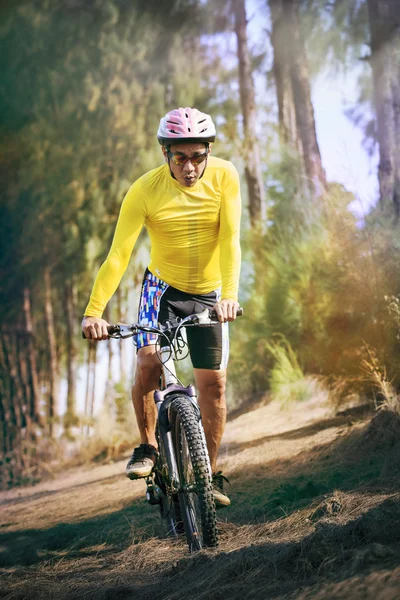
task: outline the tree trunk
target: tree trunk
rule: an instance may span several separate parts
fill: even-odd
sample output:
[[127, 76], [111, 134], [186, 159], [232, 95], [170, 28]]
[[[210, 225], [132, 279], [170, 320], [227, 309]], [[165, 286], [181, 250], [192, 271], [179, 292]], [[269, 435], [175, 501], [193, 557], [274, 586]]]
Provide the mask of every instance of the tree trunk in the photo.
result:
[[310, 192], [316, 198], [322, 195], [326, 190], [326, 177], [322, 164], [321, 157], [317, 140], [313, 106], [312, 103], [307, 60], [301, 28], [299, 9], [299, 0], [286, 0], [283, 4], [285, 11], [285, 17], [291, 36], [290, 43], [288, 43], [288, 49], [290, 68], [290, 73], [296, 116], [297, 128], [303, 151], [305, 171]]
[[113, 394], [114, 385], [113, 380], [112, 366], [113, 362], [113, 340], [109, 338], [108, 343], [108, 359], [107, 380], [105, 389], [104, 400], [104, 407], [107, 414], [110, 415], [112, 414], [113, 404], [112, 400]]
[[24, 424], [24, 420], [22, 408], [24, 403], [24, 396], [21, 382], [19, 378], [18, 366], [17, 333], [14, 328], [8, 332], [2, 332], [1, 338], [2, 350], [2, 358], [5, 364], [6, 374], [9, 383], [7, 392], [8, 396], [3, 396], [2, 401], [7, 425], [5, 429], [6, 443], [4, 444], [8, 449], [8, 461], [6, 461], [3, 476], [7, 484], [9, 484], [19, 480], [22, 470], [23, 457], [22, 434], [22, 429]]
[[23, 427], [22, 415], [23, 395], [21, 383], [19, 379], [18, 368], [17, 343], [17, 334], [13, 332], [6, 336], [5, 336], [7, 360], [9, 373], [11, 381], [11, 391], [10, 395], [11, 405], [11, 410], [13, 414], [13, 421], [18, 433]]
[[45, 304], [44, 308], [49, 352], [49, 386], [48, 409], [49, 431], [52, 436], [54, 429], [54, 425], [58, 409], [58, 363], [56, 345], [56, 340], [54, 323], [52, 297], [51, 280], [50, 269], [46, 266], [44, 273], [45, 297]]
[[271, 15], [272, 28], [271, 37], [271, 41], [274, 56], [273, 71], [277, 95], [279, 122], [281, 141], [297, 151], [301, 157], [302, 154], [301, 142], [298, 135], [296, 124], [296, 115], [290, 73], [290, 65], [288, 48], [291, 38], [291, 34], [285, 16], [283, 4], [283, 0], [269, 0]]
[[95, 343], [92, 348], [91, 374], [91, 382], [92, 380], [91, 388], [91, 392], [89, 400], [90, 405], [89, 408], [89, 417], [88, 434], [89, 432], [89, 427], [93, 420], [95, 400], [96, 384], [96, 375], [97, 353], [97, 344]]
[[36, 423], [41, 424], [41, 418], [39, 402], [40, 402], [39, 382], [37, 366], [36, 351], [34, 340], [32, 316], [31, 303], [31, 294], [29, 288], [24, 288], [24, 304], [25, 322], [28, 339], [27, 340], [27, 346], [30, 371], [31, 401], [29, 409], [30, 418]]
[[26, 352], [27, 346], [27, 337], [24, 330], [20, 330], [16, 337], [16, 363], [18, 370], [18, 384], [21, 390], [21, 403], [20, 407], [21, 419], [21, 424], [23, 428], [26, 427], [30, 428], [31, 421], [29, 408], [32, 402], [31, 398], [32, 396], [29, 378], [29, 370]]
[[7, 396], [5, 383], [3, 378], [0, 378], [0, 421], [1, 433], [0, 437], [1, 449], [1, 453], [4, 457], [10, 450], [9, 429], [9, 413], [8, 408], [6, 402]]
[[67, 401], [66, 412], [64, 420], [64, 428], [67, 435], [68, 435], [72, 426], [76, 425], [76, 406], [77, 366], [77, 360], [78, 350], [77, 346], [78, 336], [78, 324], [75, 307], [76, 307], [76, 291], [72, 281], [67, 281], [65, 288], [66, 318], [67, 332]]
[[254, 84], [252, 74], [251, 60], [247, 40], [247, 23], [245, 5], [245, 0], [233, 0], [233, 5], [235, 20], [235, 31], [237, 38], [237, 51], [239, 66], [239, 77], [241, 105], [243, 117], [244, 139], [244, 151], [245, 173], [248, 191], [248, 199], [251, 224], [253, 228], [259, 227], [265, 219], [265, 197], [259, 147], [257, 140], [257, 126]]
[[397, 218], [400, 216], [400, 142], [400, 32], [396, 32], [397, 40], [396, 44], [399, 49], [398, 58], [394, 62], [392, 81], [392, 91], [395, 129], [395, 173], [394, 177], [395, 181], [393, 198], [395, 214]]
[[380, 198], [383, 205], [393, 205], [397, 218], [400, 213], [400, 162], [397, 145], [400, 135], [399, 78], [400, 49], [399, 45], [400, 9], [393, 0], [368, 0], [368, 8], [370, 31], [371, 59], [377, 127], [380, 155], [379, 172]]
[[13, 403], [12, 390], [12, 384], [7, 344], [6, 343], [6, 334], [0, 331], [0, 371], [1, 375], [0, 382], [1, 406], [1, 420], [3, 427], [3, 436], [2, 443], [3, 451], [6, 453], [10, 452], [13, 448], [16, 428], [15, 417], [12, 408]]
[[[22, 412], [23, 398], [22, 386], [18, 375], [17, 352], [17, 335], [15, 331], [5, 332], [3, 331], [1, 337], [2, 350], [1, 354], [8, 383], [6, 394], [3, 398], [3, 402], [7, 427], [7, 444], [11, 452], [19, 447], [18, 442], [23, 425], [23, 416]], [[16, 459], [20, 462], [19, 452], [17, 451]]]
[[[120, 340], [119, 347], [120, 371], [120, 384], [123, 391], [125, 392], [127, 388], [126, 360], [126, 348], [123, 340]], [[125, 314], [124, 305], [121, 286], [119, 286], [116, 293], [119, 319], [123, 323], [125, 319]]]
[[[92, 375], [93, 375], [93, 370], [92, 365], [94, 357], [96, 342], [92, 340], [88, 340], [87, 366], [86, 377], [86, 385], [85, 398], [84, 413], [86, 424], [86, 435], [88, 435], [90, 426], [89, 424], [90, 418], [90, 411], [92, 395], [92, 390], [94, 383]], [[81, 431], [84, 432], [84, 424], [82, 423]]]

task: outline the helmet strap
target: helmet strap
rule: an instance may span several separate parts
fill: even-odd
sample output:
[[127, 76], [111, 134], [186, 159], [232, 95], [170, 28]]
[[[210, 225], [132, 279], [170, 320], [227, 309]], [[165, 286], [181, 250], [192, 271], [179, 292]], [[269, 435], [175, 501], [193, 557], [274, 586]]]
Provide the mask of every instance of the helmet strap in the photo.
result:
[[[200, 179], [202, 178], [204, 174], [207, 167], [208, 155], [205, 161], [205, 166], [203, 171], [200, 177], [198, 178]], [[211, 145], [207, 142], [205, 142], [206, 151], [209, 152], [209, 147]]]
[[173, 173], [170, 166], [170, 160], [168, 152], [170, 151], [171, 144], [170, 146], [170, 144], [162, 146], [167, 150], [168, 163], [169, 171], [170, 171], [170, 175], [176, 180], [176, 178]]
[[168, 156], [168, 165], [170, 172], [170, 176], [171, 174], [172, 178], [176, 180], [176, 178], [173, 173], [170, 166], [170, 160]]
[[204, 169], [200, 177], [198, 178], [200, 179], [202, 178], [204, 174], [207, 167], [208, 156], [205, 161], [205, 164]]

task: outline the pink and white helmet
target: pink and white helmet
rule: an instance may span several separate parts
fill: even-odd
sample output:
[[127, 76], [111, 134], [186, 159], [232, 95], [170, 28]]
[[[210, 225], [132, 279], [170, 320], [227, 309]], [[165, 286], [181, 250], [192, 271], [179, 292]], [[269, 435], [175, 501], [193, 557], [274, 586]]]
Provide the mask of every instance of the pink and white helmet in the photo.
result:
[[216, 135], [216, 131], [214, 123], [209, 115], [201, 112], [195, 108], [186, 107], [175, 109], [169, 112], [161, 119], [157, 135], [160, 145], [166, 145], [179, 142], [188, 142], [192, 143], [199, 142], [203, 142], [207, 143], [214, 142]]

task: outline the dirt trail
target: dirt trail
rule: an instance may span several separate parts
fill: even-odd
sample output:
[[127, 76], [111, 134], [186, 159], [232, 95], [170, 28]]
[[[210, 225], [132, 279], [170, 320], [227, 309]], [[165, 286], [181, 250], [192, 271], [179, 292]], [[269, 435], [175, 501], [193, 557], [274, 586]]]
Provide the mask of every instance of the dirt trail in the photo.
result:
[[400, 497], [398, 493], [400, 446], [400, 425], [392, 419], [386, 423], [359, 409], [337, 415], [322, 398], [316, 398], [311, 402], [296, 405], [284, 410], [273, 403], [243, 415], [228, 423], [221, 451], [221, 466], [230, 480], [231, 508], [219, 512], [220, 544], [218, 549], [189, 556], [184, 543], [163, 538], [157, 510], [144, 502], [144, 482], [130, 482], [123, 474], [126, 459], [111, 464], [81, 468], [35, 486], [1, 492], [0, 554], [3, 597], [8, 599], [39, 598], [113, 599], [147, 598], [168, 600], [186, 598], [190, 589], [190, 598], [300, 598], [400, 599]]

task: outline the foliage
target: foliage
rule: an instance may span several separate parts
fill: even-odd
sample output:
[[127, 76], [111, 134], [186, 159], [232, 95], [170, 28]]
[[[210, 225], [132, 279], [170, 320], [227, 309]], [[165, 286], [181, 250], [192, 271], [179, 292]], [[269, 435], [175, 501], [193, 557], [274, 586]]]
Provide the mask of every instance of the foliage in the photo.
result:
[[[303, 17], [304, 26], [307, 33], [307, 46], [314, 51], [309, 52], [311, 71], [315, 72], [320, 70], [321, 66], [328, 67], [338, 70], [347, 69], [363, 57], [368, 41], [368, 17], [366, 0], [334, 0], [330, 3], [323, 0], [300, 0]], [[322, 64], [320, 56], [326, 57]]]
[[269, 381], [271, 392], [274, 398], [285, 404], [293, 400], [303, 400], [308, 399], [307, 390], [307, 383], [305, 382], [304, 375], [298, 363], [296, 355], [288, 342], [280, 336], [276, 336], [270, 341], [266, 342], [266, 349], [272, 356], [274, 363], [269, 376]]
[[[21, 0], [3, 3], [1, 10], [0, 163], [0, 293], [2, 297], [0, 364], [1, 390], [16, 390], [10, 406], [21, 408], [20, 423], [12, 423], [12, 431], [22, 430], [12, 442], [22, 447], [48, 438], [38, 423], [29, 423], [28, 394], [36, 370], [40, 409], [44, 415], [49, 399], [51, 362], [46, 303], [53, 306], [58, 381], [65, 379], [68, 366], [86, 364], [86, 345], [70, 342], [78, 337], [66, 315], [66, 290], [73, 290], [73, 320], [78, 325], [95, 274], [109, 247], [122, 198], [135, 179], [162, 161], [155, 134], [160, 116], [174, 105], [195, 105], [214, 114], [219, 134], [213, 152], [243, 168], [242, 150], [243, 132], [236, 61], [232, 49], [232, 7], [229, 1], [180, 0], [127, 2], [123, 0]], [[246, 314], [231, 327], [230, 404], [270, 392], [285, 398], [301, 398], [310, 392], [309, 377], [325, 377], [341, 385], [345, 379], [353, 391], [376, 394], [376, 380], [388, 382], [386, 396], [396, 396], [400, 386], [399, 349], [400, 249], [398, 226], [387, 208], [376, 207], [360, 225], [349, 208], [354, 196], [332, 181], [327, 194], [316, 201], [304, 194], [299, 183], [304, 158], [279, 145], [275, 109], [267, 96], [257, 105], [268, 205], [267, 223], [262, 235], [251, 230], [246, 211], [242, 222], [243, 256], [241, 298]], [[301, 0], [302, 14], [312, 74], [328, 68], [344, 70], [366, 58], [369, 40], [366, 1]], [[117, 320], [132, 311], [149, 249], [145, 233], [140, 239], [120, 291], [107, 307], [110, 320]], [[368, 61], [361, 61], [358, 104], [347, 112], [370, 138], [377, 134], [366, 107], [371, 105], [372, 81]], [[126, 381], [104, 401], [112, 403], [118, 433], [128, 419]], [[269, 78], [263, 59], [268, 47], [260, 49], [252, 57], [253, 73]], [[19, 332], [11, 352], [4, 352], [11, 326]], [[365, 347], [374, 355], [373, 376], [366, 374]], [[29, 331], [24, 299], [30, 293], [32, 326]], [[45, 295], [44, 273], [51, 273], [50, 299]], [[184, 381], [191, 379], [185, 363], [180, 368]], [[5, 398], [2, 420], [12, 416]], [[77, 420], [73, 411], [67, 417], [73, 425]], [[17, 460], [13, 447], [5, 452]]]
[[[263, 239], [258, 240], [256, 251], [259, 263], [253, 273], [262, 273], [262, 278], [254, 275], [250, 287], [256, 292], [245, 304], [246, 319], [236, 327], [242, 329], [232, 345], [233, 362], [232, 375], [241, 392], [247, 397], [266, 389], [278, 391], [279, 384], [301, 378], [301, 372], [333, 379], [344, 378], [353, 383], [353, 391], [374, 397], [375, 384], [365, 376], [362, 349], [366, 344], [373, 348], [395, 390], [399, 388], [399, 348], [397, 310], [400, 280], [397, 223], [379, 207], [372, 212], [364, 226], [359, 226], [349, 208], [353, 197], [339, 185], [331, 184], [328, 195], [316, 205], [296, 193], [294, 167], [285, 159], [272, 170], [276, 184], [270, 187], [269, 228]], [[288, 340], [283, 344], [277, 344], [276, 339]]]
[[[29, 333], [37, 359], [29, 375], [39, 379], [42, 409], [49, 400], [50, 379], [60, 380], [77, 352], [80, 362], [84, 361], [86, 345], [71, 342], [75, 336], [70, 319], [66, 319], [66, 288], [74, 289], [73, 319], [78, 323], [85, 307], [96, 270], [108, 251], [121, 200], [134, 179], [160, 163], [161, 155], [155, 134], [160, 117], [170, 105], [185, 103], [207, 107], [208, 90], [201, 45], [194, 43], [201, 13], [197, 2], [167, 1], [155, 12], [150, 3], [128, 3], [118, 0], [84, 2], [79, 0], [49, 2], [45, 0], [21, 1], [2, 9], [4, 18], [0, 29], [2, 85], [0, 89], [1, 141], [0, 177], [3, 196], [0, 212], [2, 314], [0, 320], [0, 330], [5, 331], [14, 318], [18, 328], [25, 330], [23, 298], [27, 289], [32, 299], [32, 329]], [[120, 319], [144, 268], [142, 250], [148, 243], [143, 236], [141, 246], [135, 250], [128, 275], [123, 279], [120, 296], [110, 303], [109, 313]], [[57, 364], [51, 363], [47, 333], [53, 327], [57, 346]], [[43, 280], [45, 271], [51, 275], [51, 298], [45, 295]], [[53, 310], [54, 324], [45, 317], [45, 304]], [[13, 377], [2, 364], [1, 378]], [[18, 403], [27, 402], [20, 393]]]

